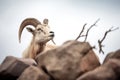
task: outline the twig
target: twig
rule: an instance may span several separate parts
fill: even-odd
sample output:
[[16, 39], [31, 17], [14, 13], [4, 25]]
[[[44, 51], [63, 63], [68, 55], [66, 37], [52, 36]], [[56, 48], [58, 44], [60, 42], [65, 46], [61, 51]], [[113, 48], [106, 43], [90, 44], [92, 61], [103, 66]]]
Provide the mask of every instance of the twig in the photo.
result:
[[52, 39], [53, 44], [57, 45], [56, 44], [55, 41]]
[[104, 45], [102, 45], [102, 43], [106, 37], [108, 33], [116, 30], [120, 28], [118, 27], [114, 29], [113, 28], [112, 26], [108, 31], [106, 31], [102, 39], [100, 40], [98, 40], [99, 48], [99, 53], [101, 53], [101, 51], [104, 55], [104, 51], [102, 49], [102, 47], [104, 47]]
[[83, 27], [79, 35], [75, 40], [78, 40], [80, 37], [84, 37], [82, 36], [81, 36], [84, 30], [86, 25], [88, 24], [86, 22], [83, 26]]
[[86, 42], [88, 35], [88, 33], [93, 26], [96, 26], [96, 23], [101, 19], [97, 19], [97, 21], [92, 25], [90, 27], [87, 31], [85, 37], [86, 35], [84, 42]]

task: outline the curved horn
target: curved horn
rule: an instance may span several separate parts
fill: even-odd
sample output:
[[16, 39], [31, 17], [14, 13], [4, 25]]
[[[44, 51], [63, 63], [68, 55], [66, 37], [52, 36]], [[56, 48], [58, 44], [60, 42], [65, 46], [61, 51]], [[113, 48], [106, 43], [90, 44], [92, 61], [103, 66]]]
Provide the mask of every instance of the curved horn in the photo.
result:
[[21, 35], [23, 30], [27, 25], [31, 25], [35, 27], [39, 24], [41, 24], [41, 22], [34, 18], [28, 18], [26, 19], [22, 22], [20, 26], [18, 35], [19, 37], [19, 42], [21, 42]]

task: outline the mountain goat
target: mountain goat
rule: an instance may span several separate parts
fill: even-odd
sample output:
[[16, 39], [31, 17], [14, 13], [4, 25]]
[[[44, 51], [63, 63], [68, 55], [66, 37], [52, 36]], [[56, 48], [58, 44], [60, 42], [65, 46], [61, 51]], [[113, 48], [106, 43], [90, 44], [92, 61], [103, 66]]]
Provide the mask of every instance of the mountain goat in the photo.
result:
[[23, 29], [28, 25], [32, 25], [35, 29], [33, 29], [29, 27], [26, 28], [28, 32], [32, 33], [33, 37], [32, 36], [32, 40], [29, 46], [23, 53], [23, 58], [31, 58], [35, 59], [36, 56], [40, 53], [47, 50], [55, 48], [57, 46], [47, 44], [48, 41], [53, 40], [54, 34], [54, 32], [49, 30], [51, 29], [50, 28], [48, 24], [48, 19], [44, 19], [43, 22], [44, 23], [42, 23], [36, 19], [34, 18], [28, 18], [26, 19], [21, 23], [18, 34], [19, 38], [19, 42], [21, 42], [21, 37]]

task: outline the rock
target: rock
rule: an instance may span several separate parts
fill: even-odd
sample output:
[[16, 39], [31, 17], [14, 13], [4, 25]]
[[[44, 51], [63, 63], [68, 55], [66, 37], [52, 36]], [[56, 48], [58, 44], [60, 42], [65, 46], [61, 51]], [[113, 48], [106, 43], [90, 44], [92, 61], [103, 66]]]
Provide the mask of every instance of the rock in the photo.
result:
[[103, 63], [107, 62], [109, 59], [120, 59], [120, 49], [114, 52], [109, 53], [106, 57]]
[[2, 63], [0, 67], [0, 80], [9, 80], [7, 79], [12, 80], [16, 80], [21, 74], [25, 69], [31, 65], [36, 65], [36, 62], [34, 60], [30, 59], [21, 59], [11, 56], [7, 56], [3, 62]]
[[90, 71], [84, 74], [77, 79], [78, 80], [120, 80], [120, 61], [116, 59], [111, 59], [109, 60], [104, 64], [92, 71]]
[[24, 71], [21, 75], [17, 80], [50, 80], [50, 77], [46, 74], [45, 74], [43, 70], [34, 66], [31, 66], [26, 69]]
[[66, 42], [61, 46], [52, 50], [47, 51], [40, 54], [36, 57], [36, 62], [38, 63], [38, 67], [44, 66], [45, 69], [48, 73], [50, 75], [56, 80], [74, 80], [79, 76], [86, 72], [94, 69], [99, 66], [100, 66], [99, 60], [98, 59], [88, 42], [71, 41], [68, 41]]
[[37, 65], [37, 64], [35, 60], [28, 58], [19, 58], [17, 59], [24, 63], [30, 65], [38, 66]]
[[120, 80], [120, 60], [118, 59], [109, 59], [105, 64], [108, 66], [106, 67], [111, 67], [115, 73], [116, 79], [114, 80]]

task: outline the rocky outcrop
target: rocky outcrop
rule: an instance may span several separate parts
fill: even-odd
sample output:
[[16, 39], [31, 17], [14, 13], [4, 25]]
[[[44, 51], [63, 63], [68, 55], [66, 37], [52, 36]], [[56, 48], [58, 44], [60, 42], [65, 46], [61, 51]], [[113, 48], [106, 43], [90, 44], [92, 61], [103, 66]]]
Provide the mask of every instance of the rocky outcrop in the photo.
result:
[[46, 74], [45, 73], [42, 69], [35, 66], [31, 66], [25, 69], [25, 70], [17, 80], [50, 80], [50, 77]]
[[74, 80], [79, 76], [86, 72], [94, 69], [99, 66], [100, 66], [100, 65], [99, 61], [94, 52], [92, 49], [93, 48], [89, 45], [90, 44], [86, 42], [72, 41], [68, 41], [66, 42], [61, 46], [53, 50], [48, 51], [41, 54], [36, 57], [36, 60], [38, 64], [38, 67], [44, 67], [50, 76], [51, 75], [56, 80]]
[[31, 65], [37, 65], [35, 61], [32, 59], [22, 59], [11, 56], [7, 56], [9, 57], [6, 57], [2, 64], [0, 66], [0, 80], [9, 80], [7, 79], [12, 80], [16, 80], [21, 74], [25, 69]]
[[92, 71], [90, 71], [79, 77], [77, 80], [120, 80], [120, 50], [117, 50], [117, 51], [109, 53], [106, 57], [102, 65], [99, 67]]
[[120, 61], [116, 59], [111, 59], [109, 60], [104, 64], [92, 71], [90, 71], [79, 77], [77, 80], [120, 80]]
[[107, 62], [109, 59], [119, 59], [120, 61], [120, 49], [114, 52], [108, 53], [108, 54], [105, 59], [103, 63]]
[[113, 52], [107, 55], [107, 56], [105, 59], [103, 64], [100, 64], [99, 60], [95, 53], [94, 54], [93, 47], [87, 42], [71, 41], [67, 41], [62, 45], [52, 50], [47, 51], [40, 54], [34, 59], [36, 60], [31, 59], [15, 58], [17, 57], [10, 56], [6, 57], [0, 66], [0, 80], [120, 80], [120, 50]]

